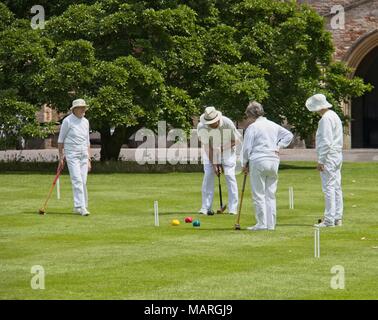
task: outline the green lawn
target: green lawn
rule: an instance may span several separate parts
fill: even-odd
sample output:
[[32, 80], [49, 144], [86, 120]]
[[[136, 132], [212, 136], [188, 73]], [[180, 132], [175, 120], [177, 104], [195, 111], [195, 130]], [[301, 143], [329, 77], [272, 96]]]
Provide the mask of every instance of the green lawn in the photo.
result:
[[[314, 240], [312, 224], [322, 215], [323, 203], [319, 176], [312, 163], [291, 163], [281, 169], [278, 193], [278, 225], [276, 231], [250, 232], [244, 228], [254, 223], [249, 182], [247, 188], [241, 220], [242, 231], [233, 231], [235, 218], [228, 215], [202, 216], [195, 213], [200, 208], [202, 173], [140, 174], [94, 174], [89, 177], [90, 207], [91, 216], [83, 217], [72, 214], [72, 196], [68, 175], [61, 177], [62, 199], [57, 200], [54, 192], [46, 216], [39, 216], [37, 212], [47, 194], [54, 175], [38, 174], [0, 174], [0, 299], [378, 299], [378, 164], [345, 164], [343, 170], [343, 184], [345, 204], [344, 226], [321, 231], [321, 259], [314, 258]], [[32, 265], [42, 265], [46, 271], [45, 290], [33, 290], [30, 285]], [[345, 267], [345, 290], [331, 289], [331, 268], [336, 265]], [[153, 200], [159, 200], [160, 227], [154, 227]], [[182, 221], [187, 215], [201, 219], [201, 227], [196, 229]], [[295, 193], [295, 210], [288, 210], [288, 186], [293, 186]], [[173, 218], [181, 220], [181, 225], [176, 227], [169, 225]], [[218, 206], [217, 194], [215, 210]], [[239, 175], [239, 187], [242, 179]]]

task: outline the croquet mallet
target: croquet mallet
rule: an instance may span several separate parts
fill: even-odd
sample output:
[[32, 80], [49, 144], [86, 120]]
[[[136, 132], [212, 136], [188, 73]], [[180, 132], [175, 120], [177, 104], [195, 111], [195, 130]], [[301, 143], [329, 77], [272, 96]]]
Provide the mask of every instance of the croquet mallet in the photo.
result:
[[219, 189], [220, 205], [220, 209], [217, 210], [217, 214], [223, 214], [227, 207], [227, 204], [223, 205], [222, 191], [221, 184], [221, 180], [220, 175], [221, 177], [221, 171], [222, 173], [223, 169], [221, 165], [218, 165], [218, 183]]
[[57, 181], [59, 178], [64, 167], [64, 163], [62, 166], [60, 164], [58, 167], [56, 175], [53, 181], [52, 185], [50, 189], [46, 200], [42, 208], [39, 209], [39, 214], [44, 215], [46, 214], [47, 205], [49, 200], [51, 196]]
[[237, 216], [237, 220], [234, 227], [236, 231], [237, 230], [241, 230], [240, 223], [240, 218], [242, 206], [243, 199], [245, 188], [247, 176], [249, 174], [245, 173], [244, 174], [243, 183], [242, 188], [241, 195], [240, 199], [238, 212]]

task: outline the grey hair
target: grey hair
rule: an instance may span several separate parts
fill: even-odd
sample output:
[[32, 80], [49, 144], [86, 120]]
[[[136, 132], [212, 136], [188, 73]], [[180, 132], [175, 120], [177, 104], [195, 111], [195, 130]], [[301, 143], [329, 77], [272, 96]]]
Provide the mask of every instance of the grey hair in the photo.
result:
[[248, 105], [246, 109], [245, 114], [247, 117], [251, 117], [256, 119], [259, 117], [264, 115], [264, 111], [263, 107], [259, 102], [255, 101], [251, 101]]

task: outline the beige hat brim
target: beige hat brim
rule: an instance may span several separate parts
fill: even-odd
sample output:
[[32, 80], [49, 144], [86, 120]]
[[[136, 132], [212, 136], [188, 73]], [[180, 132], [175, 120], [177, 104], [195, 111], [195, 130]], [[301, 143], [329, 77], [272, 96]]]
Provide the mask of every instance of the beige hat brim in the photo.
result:
[[217, 111], [217, 115], [214, 119], [210, 120], [206, 120], [204, 114], [202, 114], [200, 118], [200, 122], [205, 125], [207, 125], [215, 123], [221, 119], [222, 113], [219, 111]]
[[89, 107], [88, 105], [75, 105], [77, 106], [72, 106], [70, 109], [71, 111], [76, 108], [81, 107], [85, 107], [87, 111]]

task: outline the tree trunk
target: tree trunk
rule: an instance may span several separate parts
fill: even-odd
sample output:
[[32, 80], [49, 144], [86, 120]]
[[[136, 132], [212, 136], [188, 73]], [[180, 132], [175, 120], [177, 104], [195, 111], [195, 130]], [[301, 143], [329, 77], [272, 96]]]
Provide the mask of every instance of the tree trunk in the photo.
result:
[[112, 135], [109, 127], [100, 130], [101, 138], [101, 150], [100, 154], [101, 156], [100, 161], [118, 161], [121, 149], [123, 144], [129, 139], [132, 134], [138, 130], [138, 127], [116, 127]]
[[308, 136], [308, 137], [304, 139], [306, 148], [309, 149], [315, 148], [315, 136], [314, 134], [310, 136]]

